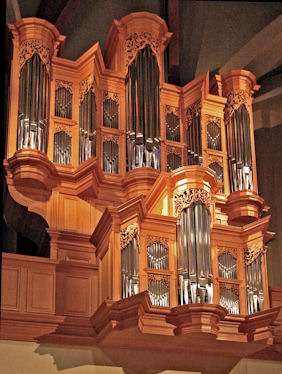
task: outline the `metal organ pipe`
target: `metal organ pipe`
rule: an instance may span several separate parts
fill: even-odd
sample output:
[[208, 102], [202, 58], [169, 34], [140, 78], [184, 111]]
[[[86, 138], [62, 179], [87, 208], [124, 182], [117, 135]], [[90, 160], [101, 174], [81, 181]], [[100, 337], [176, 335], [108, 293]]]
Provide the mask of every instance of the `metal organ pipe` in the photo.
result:
[[160, 131], [159, 108], [159, 70], [156, 57], [148, 45], [138, 52], [135, 58], [128, 68], [128, 73], [126, 79], [126, 96], [127, 118], [127, 166], [128, 170], [143, 167], [152, 167], [156, 169], [160, 169]]
[[137, 241], [135, 236], [129, 243], [122, 251], [122, 297], [125, 298], [137, 294], [139, 291], [139, 274], [138, 276], [139, 267], [138, 254]]
[[58, 163], [67, 165], [71, 164], [71, 137], [63, 131], [61, 131], [54, 134], [54, 151], [53, 160]]
[[255, 260], [246, 266], [246, 280], [247, 296], [248, 312], [249, 314], [257, 312], [263, 310], [264, 296], [262, 284], [261, 263], [261, 254]]
[[188, 165], [202, 165], [203, 163], [202, 150], [201, 127], [201, 113], [197, 113], [192, 116], [191, 123], [190, 123], [187, 128], [187, 143], [188, 161]]
[[249, 114], [244, 104], [242, 104], [238, 109], [233, 112], [227, 124], [227, 146], [228, 152], [229, 172], [231, 193], [239, 190], [248, 189], [253, 190], [252, 163], [252, 154], [250, 132], [250, 119]]
[[49, 77], [45, 65], [40, 58], [38, 54], [34, 54], [23, 66], [20, 73], [18, 112], [18, 126], [17, 149], [30, 148], [46, 152], [47, 144], [47, 129], [48, 115], [49, 89]]
[[177, 251], [178, 269], [179, 291], [180, 305], [191, 303], [212, 303], [213, 294], [212, 289], [212, 271], [210, 247], [210, 215], [205, 205], [199, 201], [195, 201], [187, 208], [183, 209], [177, 224]]
[[91, 157], [96, 155], [96, 108], [95, 95], [91, 88], [85, 95], [83, 100], [81, 101], [79, 111], [80, 130], [79, 139], [80, 143], [79, 144], [79, 162], [81, 163], [85, 161]]
[[112, 141], [106, 141], [104, 142], [103, 143], [103, 171], [111, 173], [118, 173], [119, 166], [118, 161], [119, 154], [118, 153], [118, 144]]

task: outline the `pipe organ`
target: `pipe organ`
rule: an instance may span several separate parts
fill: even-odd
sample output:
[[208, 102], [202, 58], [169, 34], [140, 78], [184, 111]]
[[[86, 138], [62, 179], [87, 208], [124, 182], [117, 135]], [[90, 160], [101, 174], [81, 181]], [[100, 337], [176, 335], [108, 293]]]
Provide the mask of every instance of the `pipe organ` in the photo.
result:
[[[264, 313], [270, 307], [266, 267], [266, 243], [274, 235], [267, 231], [270, 216], [262, 217], [267, 208], [257, 190], [251, 96], [258, 88], [254, 75], [249, 71], [235, 70], [216, 77], [210, 81], [208, 71], [181, 88], [164, 81], [164, 51], [171, 37], [165, 22], [155, 15], [143, 12], [133, 14], [113, 23], [102, 55], [98, 42], [74, 62], [60, 57], [64, 39], [52, 24], [35, 18], [23, 20], [9, 26], [14, 39], [6, 158], [4, 162], [10, 194], [17, 202], [42, 215], [49, 225], [51, 261], [58, 263], [58, 284], [67, 298], [73, 287], [83, 291], [88, 311], [76, 313], [79, 317], [92, 314], [105, 299], [130, 305], [146, 290], [158, 315], [194, 310], [206, 311], [215, 308], [218, 314], [215, 319], [224, 318], [221, 306], [230, 314]], [[76, 306], [70, 298], [67, 304], [58, 306], [58, 313], [75, 316]]]

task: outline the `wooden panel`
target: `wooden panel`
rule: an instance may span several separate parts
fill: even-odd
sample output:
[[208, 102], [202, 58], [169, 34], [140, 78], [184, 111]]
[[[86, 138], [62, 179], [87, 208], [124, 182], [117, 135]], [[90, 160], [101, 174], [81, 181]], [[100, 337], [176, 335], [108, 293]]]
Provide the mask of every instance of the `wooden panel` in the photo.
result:
[[54, 303], [55, 289], [55, 274], [50, 272], [29, 270], [28, 273], [28, 285], [27, 296], [28, 294], [27, 303], [27, 312], [54, 313], [55, 307]]
[[90, 279], [87, 277], [70, 275], [66, 275], [64, 279], [64, 314], [67, 314], [83, 316], [89, 315], [89, 299], [91, 295], [91, 286]]
[[74, 199], [64, 198], [64, 211], [63, 209], [64, 224], [65, 228], [71, 230], [76, 230], [77, 228], [77, 220], [76, 222], [77, 216], [77, 203], [76, 199]]
[[2, 276], [1, 299], [1, 305], [2, 309], [18, 311], [19, 309], [19, 303], [20, 289], [19, 285], [20, 275], [20, 268], [13, 268], [9, 267], [5, 268], [3, 266], [2, 271]]

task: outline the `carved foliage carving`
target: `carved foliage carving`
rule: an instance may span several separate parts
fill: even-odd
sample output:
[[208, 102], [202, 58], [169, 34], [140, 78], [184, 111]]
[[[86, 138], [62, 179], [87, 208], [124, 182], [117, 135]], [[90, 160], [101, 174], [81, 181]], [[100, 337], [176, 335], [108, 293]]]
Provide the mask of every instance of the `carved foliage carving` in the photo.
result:
[[220, 128], [221, 126], [221, 118], [219, 117], [209, 115], [205, 115], [206, 120], [207, 124], [208, 126], [208, 124], [213, 122], [215, 124]]
[[119, 97], [117, 93], [113, 93], [106, 91], [104, 91], [103, 96], [103, 101], [108, 100], [106, 99], [111, 99], [116, 102], [119, 103]]
[[206, 191], [201, 189], [187, 189], [181, 193], [174, 195], [174, 200], [175, 212], [177, 216], [181, 213], [183, 209], [190, 207], [193, 202], [200, 201], [204, 204], [205, 204], [208, 209], [210, 208], [211, 200], [210, 194]]
[[35, 54], [37, 53], [40, 57], [43, 62], [46, 66], [47, 71], [50, 72], [50, 64], [51, 60], [49, 47], [41, 42], [40, 40], [34, 39], [29, 39], [31, 40], [26, 40], [21, 43], [20, 48], [19, 56], [19, 60], [20, 70], [26, 62], [27, 61]]
[[157, 54], [159, 50], [159, 40], [149, 32], [144, 31], [139, 34], [136, 33], [129, 35], [125, 42], [126, 60], [126, 66], [128, 66], [129, 65], [131, 61], [133, 61], [138, 51], [142, 49], [147, 45], [148, 45], [152, 48], [153, 52]]
[[150, 273], [148, 275], [148, 283], [156, 281], [159, 281], [164, 284], [169, 288], [169, 276], [156, 274]]
[[238, 284], [230, 283], [220, 282], [219, 285], [220, 291], [226, 290], [230, 290], [239, 297], [239, 286]]
[[102, 138], [104, 143], [106, 141], [111, 141], [117, 144], [119, 143], [119, 137], [115, 135], [111, 134], [103, 134]]
[[120, 236], [121, 248], [122, 249], [123, 249], [132, 241], [135, 236], [136, 238], [136, 240], [138, 249], [138, 251], [140, 247], [139, 244], [139, 227], [137, 223], [134, 223], [121, 230]]
[[179, 116], [179, 109], [178, 107], [168, 106], [170, 105], [165, 105], [164, 108], [164, 112], [166, 116], [168, 114], [171, 113], [175, 114], [178, 118]]
[[146, 237], [146, 245], [147, 247], [153, 244], [154, 243], [159, 243], [164, 247], [167, 249], [169, 248], [168, 243], [168, 238], [156, 236], [148, 235]]
[[219, 256], [224, 253], [229, 253], [233, 258], [237, 258], [237, 248], [231, 247], [220, 246], [218, 247], [217, 248], [217, 252], [218, 256]]
[[57, 90], [61, 88], [65, 88], [67, 90], [72, 94], [73, 92], [73, 84], [70, 82], [65, 81], [56, 79], [55, 82], [55, 90]]
[[226, 113], [228, 118], [232, 115], [234, 111], [238, 109], [241, 105], [241, 104], [245, 104], [247, 107], [249, 96], [247, 92], [242, 90], [234, 90], [236, 91], [232, 91], [227, 94], [227, 100], [226, 107], [227, 113]]
[[85, 96], [90, 90], [95, 93], [95, 79], [93, 74], [91, 74], [79, 84], [79, 90], [80, 102], [82, 102], [83, 101]]
[[268, 249], [260, 242], [258, 242], [251, 245], [246, 249], [244, 250], [245, 260], [245, 266], [247, 266], [249, 265], [259, 257], [262, 253], [266, 253], [266, 249]]
[[174, 154], [180, 157], [181, 159], [182, 152], [180, 148], [171, 146], [166, 146], [166, 150], [167, 154]]
[[54, 134], [59, 132], [62, 131], [63, 131], [71, 137], [72, 137], [72, 130], [71, 126], [68, 126], [64, 124], [58, 123], [55, 122], [54, 125]]
[[223, 166], [223, 158], [217, 155], [209, 154], [208, 155], [208, 165], [212, 164], [214, 162], [218, 163], [222, 168]]
[[186, 113], [187, 124], [189, 127], [192, 123], [194, 118], [201, 115], [201, 103], [199, 100], [192, 105], [187, 108]]

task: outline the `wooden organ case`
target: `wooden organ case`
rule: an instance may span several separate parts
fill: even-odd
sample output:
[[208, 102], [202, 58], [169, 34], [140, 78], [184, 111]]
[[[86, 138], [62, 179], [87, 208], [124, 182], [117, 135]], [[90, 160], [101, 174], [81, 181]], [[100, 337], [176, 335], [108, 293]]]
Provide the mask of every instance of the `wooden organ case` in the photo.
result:
[[[267, 242], [274, 235], [267, 231], [270, 216], [261, 217], [269, 209], [258, 194], [252, 110], [252, 95], [259, 87], [253, 74], [241, 69], [218, 75], [210, 82], [208, 71], [182, 87], [166, 83], [164, 77], [164, 51], [172, 36], [163, 20], [156, 15], [143, 12], [131, 14], [112, 24], [102, 54], [98, 42], [74, 62], [60, 57], [65, 38], [47, 21], [34, 18], [23, 19], [9, 26], [13, 39], [6, 158], [4, 162], [9, 193], [16, 202], [46, 219], [50, 241], [50, 258], [45, 258], [3, 253], [3, 271], [2, 334], [3, 338], [86, 344], [126, 344], [136, 347], [154, 343], [161, 334], [163, 349], [173, 350], [175, 338], [184, 351], [187, 341], [197, 351], [199, 340], [212, 353], [216, 343], [221, 350], [223, 341], [236, 343], [236, 353], [230, 345], [225, 346], [227, 354], [247, 355], [260, 351], [274, 343], [273, 323], [280, 308], [270, 308], [266, 261]], [[134, 332], [129, 336], [126, 332], [130, 327]], [[213, 336], [212, 342], [204, 336]], [[139, 341], [140, 332], [145, 336]]]

